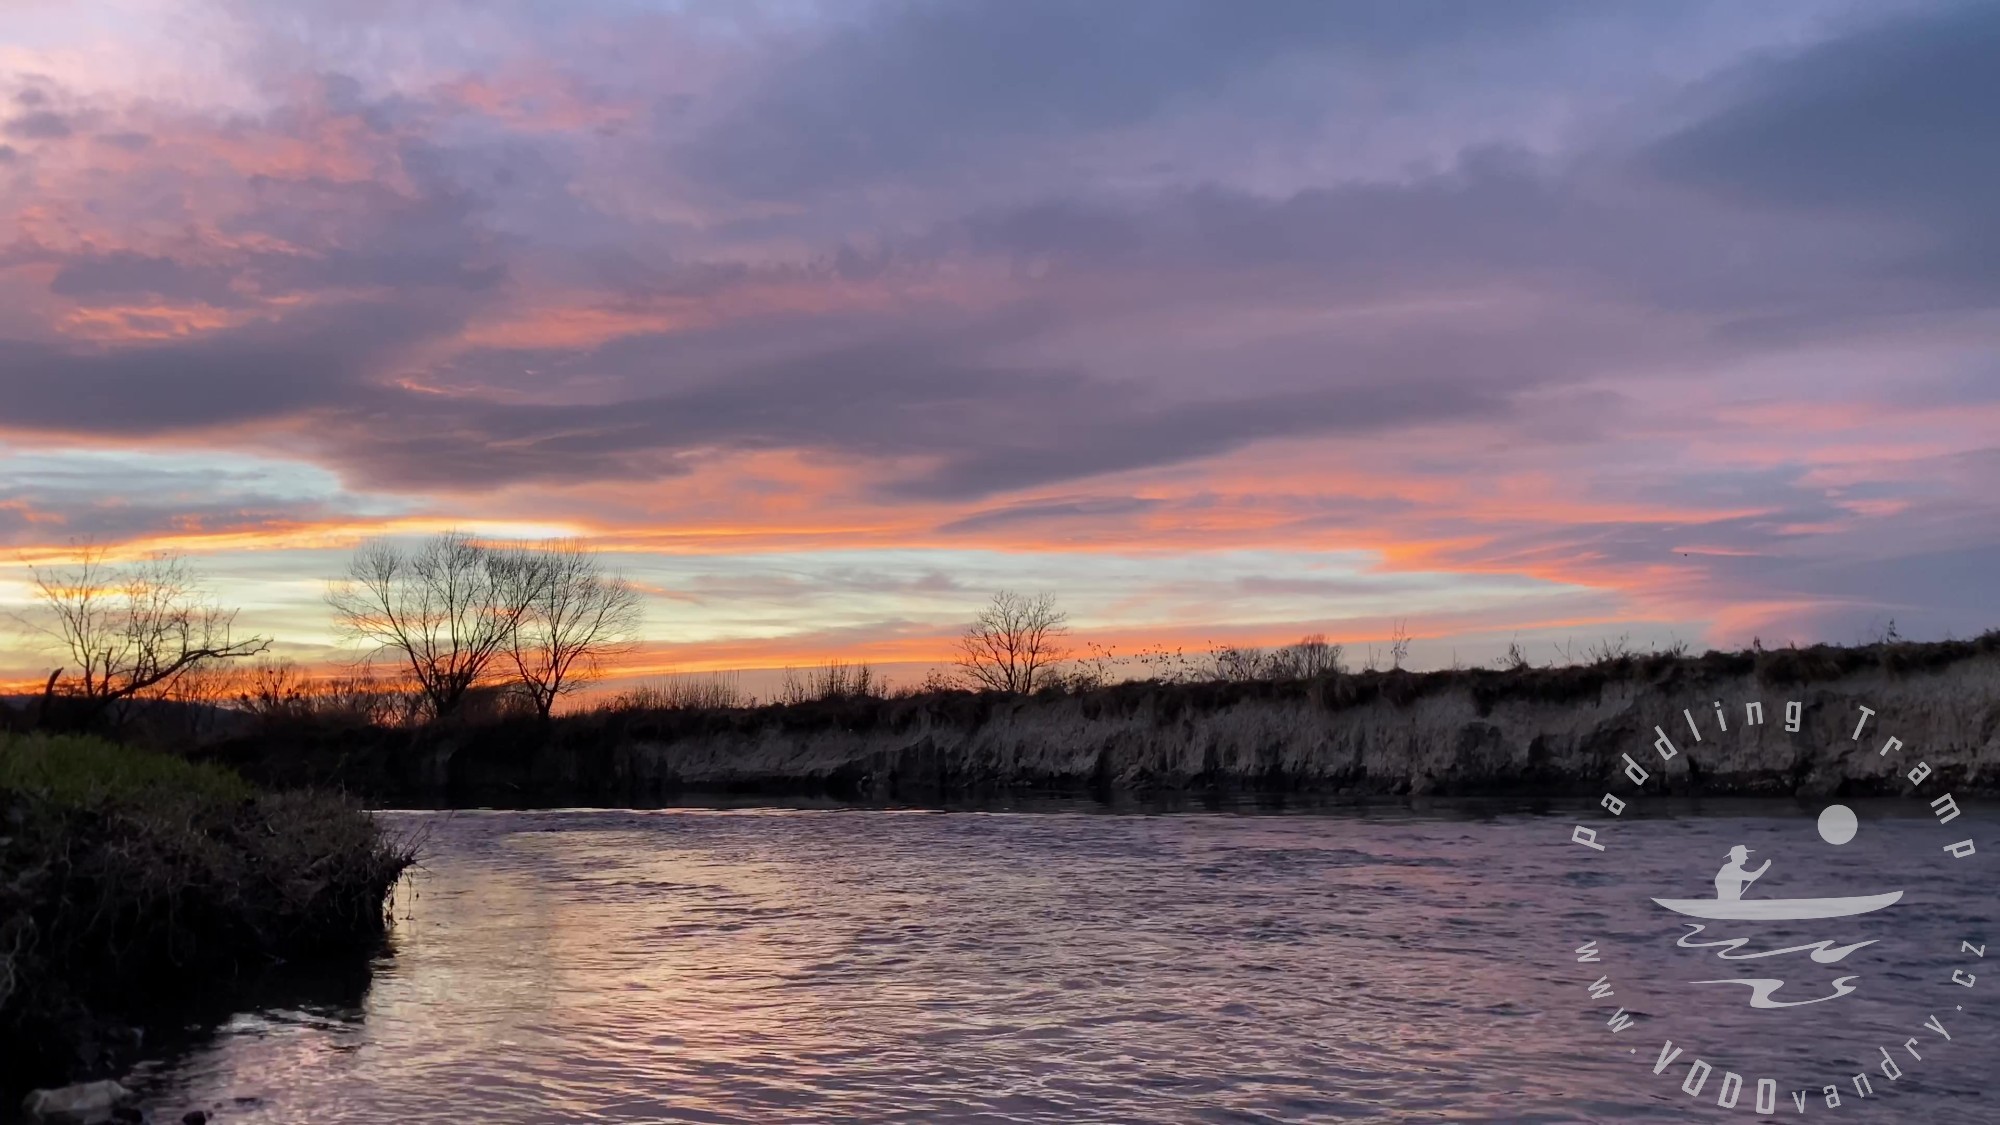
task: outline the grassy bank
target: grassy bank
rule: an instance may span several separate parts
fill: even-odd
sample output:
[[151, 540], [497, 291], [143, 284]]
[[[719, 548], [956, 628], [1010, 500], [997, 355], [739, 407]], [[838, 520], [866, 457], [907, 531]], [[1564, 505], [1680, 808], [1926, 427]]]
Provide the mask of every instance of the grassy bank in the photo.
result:
[[129, 1028], [172, 1013], [176, 1004], [260, 964], [370, 946], [384, 933], [386, 897], [410, 856], [382, 834], [371, 817], [344, 800], [323, 794], [259, 792], [233, 772], [171, 755], [82, 737], [0, 736], [0, 1061], [0, 1088], [76, 1078], [104, 1068], [117, 1043], [132, 1041]]
[[[1939, 778], [1982, 792], [2000, 788], [2000, 631], [1969, 640], [1694, 653], [1609, 651], [1586, 663], [1429, 671], [1327, 669], [1317, 674], [1059, 685], [1030, 696], [945, 690], [889, 694], [856, 692], [761, 706], [731, 705], [732, 699], [640, 695], [554, 718], [461, 715], [448, 722], [389, 726], [294, 712], [248, 717], [240, 730], [189, 751], [271, 785], [337, 785], [384, 804], [630, 804], [709, 794], [807, 795], [919, 801], [1026, 791], [1233, 792], [1351, 795], [1586, 796], [1616, 769], [1621, 751], [1651, 744], [1653, 726], [1693, 703], [1763, 701], [1771, 709], [1795, 699], [1830, 725], [1852, 699], [1865, 699], [1926, 753]], [[1794, 740], [1738, 726], [1730, 739], [1711, 739], [1672, 779], [1689, 793], [1773, 795], [1844, 785], [1860, 791], [1894, 785], [1881, 758], [1844, 773], [1832, 727]]]

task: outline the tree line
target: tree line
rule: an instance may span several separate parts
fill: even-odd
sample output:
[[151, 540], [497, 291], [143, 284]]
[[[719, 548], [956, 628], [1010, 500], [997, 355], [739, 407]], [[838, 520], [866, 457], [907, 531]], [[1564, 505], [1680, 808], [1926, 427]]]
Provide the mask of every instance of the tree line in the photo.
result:
[[[634, 586], [604, 569], [598, 555], [572, 540], [529, 546], [488, 543], [450, 531], [410, 547], [376, 539], [358, 549], [345, 574], [329, 583], [327, 599], [340, 635], [363, 646], [370, 663], [387, 662], [408, 682], [429, 718], [452, 716], [479, 689], [502, 685], [542, 717], [637, 644], [642, 602]], [[32, 570], [39, 615], [20, 623], [46, 636], [68, 661], [49, 675], [38, 702], [42, 714], [58, 709], [71, 725], [91, 725], [127, 701], [178, 698], [189, 684], [211, 678], [219, 668], [269, 652], [270, 637], [235, 634], [236, 611], [218, 606], [182, 558], [161, 554], [119, 567], [99, 548], [86, 548], [72, 566]], [[245, 677], [243, 700], [278, 706], [303, 690], [285, 666], [266, 664]]]
[[400, 663], [436, 717], [456, 712], [471, 691], [501, 673], [544, 719], [558, 701], [601, 673], [604, 663], [636, 646], [641, 615], [639, 594], [627, 581], [604, 572], [597, 556], [573, 541], [534, 547], [486, 544], [460, 533], [445, 533], [408, 550], [381, 539], [361, 547], [344, 577], [333, 583], [327, 595], [339, 632]]
[[[40, 614], [16, 621], [46, 637], [68, 659], [44, 684], [34, 714], [46, 720], [58, 709], [66, 725], [90, 725], [136, 700], [226, 701], [262, 715], [332, 709], [373, 722], [447, 718], [498, 692], [532, 714], [547, 719], [562, 700], [599, 678], [639, 644], [643, 602], [635, 586], [605, 568], [599, 555], [576, 541], [526, 544], [490, 542], [449, 531], [411, 545], [384, 539], [365, 542], [325, 593], [339, 636], [364, 650], [363, 671], [314, 683], [292, 662], [269, 660], [270, 637], [236, 634], [237, 611], [218, 605], [183, 558], [163, 554], [116, 566], [101, 548], [83, 548], [72, 565], [31, 570]], [[967, 689], [1019, 694], [1091, 688], [1123, 677], [1161, 680], [1303, 678], [1341, 671], [1341, 647], [1316, 634], [1278, 650], [1215, 648], [1205, 661], [1154, 648], [1124, 658], [1097, 644], [1080, 656], [1071, 649], [1068, 617], [1050, 595], [997, 592], [958, 637], [948, 672], [933, 671], [914, 691]], [[788, 673], [778, 703], [883, 695], [888, 686], [866, 666], [835, 662], [800, 679]], [[628, 692], [628, 703], [741, 703], [740, 693], [719, 684]], [[406, 689], [398, 692], [373, 671], [385, 666]], [[1400, 628], [1395, 657], [1398, 667], [1408, 641]]]

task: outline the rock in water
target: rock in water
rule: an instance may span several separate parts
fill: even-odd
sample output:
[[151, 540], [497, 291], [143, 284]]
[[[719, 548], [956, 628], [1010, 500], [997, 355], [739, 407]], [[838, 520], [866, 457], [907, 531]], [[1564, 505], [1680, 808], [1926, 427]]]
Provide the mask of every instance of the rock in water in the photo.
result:
[[128, 1089], [116, 1081], [105, 1080], [57, 1088], [31, 1091], [24, 1099], [23, 1108], [31, 1115], [44, 1118], [92, 1119], [105, 1117], [114, 1106], [132, 1097]]
[[208, 1117], [205, 1111], [197, 1109], [189, 1111], [183, 1115], [181, 1119], [182, 1125], [206, 1125]]

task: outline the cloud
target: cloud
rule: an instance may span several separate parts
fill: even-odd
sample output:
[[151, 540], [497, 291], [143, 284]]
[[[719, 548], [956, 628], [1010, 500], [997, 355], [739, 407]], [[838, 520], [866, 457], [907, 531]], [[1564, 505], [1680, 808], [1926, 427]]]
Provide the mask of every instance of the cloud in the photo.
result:
[[1789, 317], [1791, 331], [1770, 341], [1789, 344], [1814, 330], [1836, 329], [1869, 312], [1936, 306], [1935, 291], [1898, 284], [1895, 266], [1919, 244], [1903, 233], [1853, 229], [1837, 217], [1765, 216], [1730, 205], [1663, 195], [1646, 182], [1644, 164], [1610, 164], [1575, 157], [1555, 162], [1516, 149], [1484, 148], [1467, 151], [1449, 169], [1404, 180], [1307, 189], [1275, 199], [1212, 187], [1153, 195], [1139, 202], [1057, 200], [972, 214], [953, 232], [973, 250], [1103, 280], [1118, 275], [1134, 279], [1149, 298], [1178, 285], [1213, 301], [1245, 296], [1324, 300], [1335, 307], [1432, 294], [1468, 293], [1489, 286], [1560, 295], [1607, 310], [1613, 302], [1646, 311], [1659, 328], [1691, 315], [1708, 318], [1716, 339], [1731, 335], [1736, 350], [1755, 350], [1766, 342], [1739, 326]]
[[440, 328], [440, 313], [415, 302], [357, 302], [312, 309], [281, 320], [154, 346], [104, 348], [74, 348], [18, 341], [6, 345], [6, 361], [0, 365], [0, 397], [7, 405], [1, 425], [18, 433], [33, 431], [135, 437], [224, 428], [240, 423], [274, 420], [374, 394], [369, 379], [400, 350]]
[[[701, 450], [801, 448], [875, 465], [880, 497], [930, 501], [977, 498], [1217, 456], [1263, 440], [1363, 434], [1440, 423], [1518, 421], [1517, 396], [1633, 368], [1724, 355], [1710, 333], [1644, 315], [1648, 300], [1731, 314], [1811, 298], [1819, 276], [1774, 268], [1753, 283], [1688, 250], [1732, 230], [1642, 222], [1633, 203], [1585, 198], [1566, 170], [1513, 151], [1480, 150], [1449, 170], [1402, 183], [1319, 189], [1273, 200], [1210, 189], [1123, 206], [1055, 200], [1014, 211], [987, 211], [881, 252], [882, 266], [786, 268], [605, 258], [618, 289], [610, 307], [659, 299], [718, 303], [772, 281], [833, 290], [862, 281], [912, 287], [966, 260], [1040, 265], [995, 308], [934, 321], [927, 307], [748, 321], [748, 337], [772, 359], [727, 342], [745, 331], [734, 324], [618, 338], [598, 348], [461, 351], [440, 368], [445, 388], [395, 381], [392, 360], [423, 340], [441, 341], [470, 306], [464, 300], [348, 305], [323, 329], [301, 313], [207, 337], [97, 356], [30, 348], [24, 370], [38, 377], [65, 361], [79, 364], [70, 428], [175, 430], [194, 421], [136, 395], [132, 414], [97, 406], [146, 366], [188, 372], [174, 401], [192, 415], [217, 394], [216, 422], [313, 413], [312, 449], [371, 487], [482, 489], [518, 482], [678, 476]], [[446, 178], [421, 196], [309, 178], [260, 184], [260, 229], [303, 240], [305, 219], [331, 213], [345, 228], [313, 255], [238, 254], [234, 268], [128, 253], [65, 258], [50, 291], [93, 301], [127, 290], [226, 304], [242, 289], [307, 292], [370, 284], [491, 299], [497, 241], [478, 227], [479, 208]], [[509, 401], [497, 391], [527, 384], [507, 370], [554, 368], [607, 380], [619, 391], [603, 402]], [[1136, 308], [1159, 325], [1153, 338], [1118, 345], [1152, 358], [1149, 374], [1097, 369], [1089, 339]], [[1235, 338], [1191, 349], [1177, 337], [1191, 325], [1210, 335], [1242, 319], [1266, 319], [1273, 303], [1319, 310], [1286, 339]], [[286, 348], [314, 357], [288, 392], [230, 373], [273, 365]], [[1202, 387], [1202, 365], [1256, 361], [1226, 387]], [[1065, 361], [1024, 363], [1009, 355], [1069, 339]], [[21, 422], [59, 427], [29, 396]], [[845, 325], [827, 338], [815, 321]], [[1517, 290], [1494, 306], [1492, 288]]]
[[1510, 396], [1560, 372], [1557, 367], [1508, 369], [1489, 364], [1474, 378], [1455, 377], [1479, 345], [1476, 339], [1397, 348], [1398, 378], [1379, 380], [1375, 354], [1347, 369], [1336, 360], [1320, 385], [1299, 389], [1249, 387], [1190, 400], [1161, 393], [1143, 383], [1097, 378], [1079, 371], [998, 366], [959, 355], [949, 343], [915, 336], [804, 354], [753, 369], [740, 370], [664, 394], [594, 405], [514, 404], [467, 396], [382, 391], [364, 409], [340, 410], [332, 399], [314, 431], [334, 461], [371, 486], [479, 488], [521, 480], [549, 481], [678, 475], [680, 459], [705, 449], [809, 449], [877, 465], [885, 496], [918, 499], [965, 499], [1209, 456], [1275, 437], [1373, 432], [1417, 424], [1506, 416]]
[[259, 544], [277, 532], [310, 534], [315, 528], [355, 535], [354, 527], [409, 514], [408, 501], [355, 494], [342, 489], [332, 474], [288, 460], [206, 452], [171, 453], [82, 448], [46, 450], [0, 447], [0, 545], [31, 551], [67, 548], [70, 543], [143, 544], [150, 550], [228, 542]]
[[1504, 5], [1468, 5], [1410, 0], [1333, 4], [1302, 0], [1273, 0], [1249, 6], [1217, 0], [1108, 0], [1081, 6], [1059, 0], [970, 0], [955, 4], [888, 3], [797, 56], [779, 59], [745, 100], [682, 150], [697, 173], [731, 192], [753, 197], [792, 198], [938, 168], [980, 166], [1025, 137], [1039, 143], [1147, 122], [1289, 56], [1321, 54], [1329, 67], [1348, 57], [1399, 58], [1470, 40], [1493, 46], [1586, 7], [1542, 0]]
[[[2000, 627], [2000, 598], [1991, 579], [1993, 558], [2000, 553], [2000, 535], [1974, 546], [1940, 551], [1897, 552], [1889, 557], [1813, 559], [1755, 557], [1717, 560], [1715, 580], [1726, 584], [1738, 605], [1755, 606], [1764, 600], [1787, 607], [1781, 616], [1765, 622], [1767, 641], [1858, 643], [1879, 639], [1893, 622], [1899, 635], [1912, 638], [1967, 637]], [[1748, 637], [1727, 638], [1742, 644]]]
[[938, 530], [949, 533], [982, 532], [997, 528], [1024, 525], [1057, 525], [1077, 521], [1107, 521], [1145, 513], [1160, 508], [1164, 502], [1158, 499], [1108, 496], [1038, 501], [981, 510], [942, 525]]
[[97, 254], [80, 254], [62, 259], [47, 289], [55, 295], [88, 299], [109, 296], [154, 295], [219, 304], [239, 303], [230, 286], [241, 271], [239, 266], [218, 264], [198, 265], [184, 263], [168, 257], [120, 251]]
[[61, 114], [48, 110], [32, 110], [7, 120], [1, 128], [10, 135], [28, 140], [58, 140], [67, 138], [72, 135], [73, 129], [68, 119]]
[[1312, 434], [1353, 433], [1504, 412], [1504, 398], [1488, 390], [1412, 380], [1385, 385], [1336, 387], [1318, 391], [1138, 407], [1091, 400], [1117, 399], [1116, 390], [1077, 387], [1077, 393], [1035, 405], [1028, 418], [1005, 417], [958, 451], [945, 453], [936, 470], [894, 483], [892, 494], [934, 498], [978, 497], [1108, 473], [1169, 464], [1225, 452], [1258, 440]]
[[1988, 298], [1999, 277], [2000, 226], [1990, 202], [2000, 193], [2000, 152], [1989, 107], [2000, 101], [2000, 74], [1991, 63], [2000, 51], [2000, 7], [1968, 4], [1884, 23], [1865, 32], [1816, 45], [1774, 64], [1747, 64], [1716, 85], [1720, 108], [1656, 144], [1646, 159], [1660, 175], [1777, 213], [1818, 209], [1846, 219], [1899, 224], [1927, 235], [1930, 243], [1899, 266], [1946, 284], [1977, 286]]
[[[598, 522], [607, 535], [678, 550], [709, 539], [1086, 552], [1293, 542], [1371, 552], [1385, 570], [1432, 567], [1470, 601], [1490, 574], [1601, 591], [1577, 601], [1701, 621], [1729, 598], [1810, 614], [1983, 604], [1955, 560], [1976, 550], [1991, 426], [1996, 190], [1993, 8], [1824, 4], [1634, 6], [955, 0], [859, 7], [489, 8], [397, 12], [398, 50], [378, 51], [385, 15], [366, 6], [227, 7], [212, 59], [143, 54], [172, 84], [108, 72], [83, 42], [53, 51], [1, 114], [0, 426], [23, 442], [257, 451], [318, 464], [423, 509]], [[21, 542], [59, 524], [138, 535], [172, 517], [152, 506], [125, 522], [86, 490], [0, 513]], [[1230, 587], [1274, 619], [1344, 589], [1273, 571]], [[278, 526], [282, 501], [247, 492], [226, 503], [174, 499], [198, 523]], [[744, 599], [796, 608], [779, 578]], [[854, 586], [822, 567], [813, 589]], [[1930, 585], [1900, 583], [1897, 557]]]

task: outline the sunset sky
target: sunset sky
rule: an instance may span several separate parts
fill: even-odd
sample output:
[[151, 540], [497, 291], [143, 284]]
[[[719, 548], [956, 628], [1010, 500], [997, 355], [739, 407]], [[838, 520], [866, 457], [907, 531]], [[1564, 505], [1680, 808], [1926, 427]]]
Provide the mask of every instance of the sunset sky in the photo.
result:
[[[0, 609], [26, 602], [28, 569], [82, 543], [187, 553], [248, 628], [308, 662], [336, 658], [323, 589], [361, 538], [458, 528], [496, 537], [584, 536], [648, 594], [647, 646], [629, 670], [771, 668], [841, 656], [916, 675], [997, 587], [1053, 593], [1080, 635], [1119, 646], [1283, 642], [1317, 630], [1360, 651], [1406, 619], [1416, 666], [1489, 662], [1516, 639], [1539, 661], [1607, 636], [1719, 646], [1859, 637], [1972, 635], [2000, 622], [2000, 4], [1082, 0], [151, 3], [0, 0]], [[0, 632], [0, 681], [54, 667], [25, 637]]]

